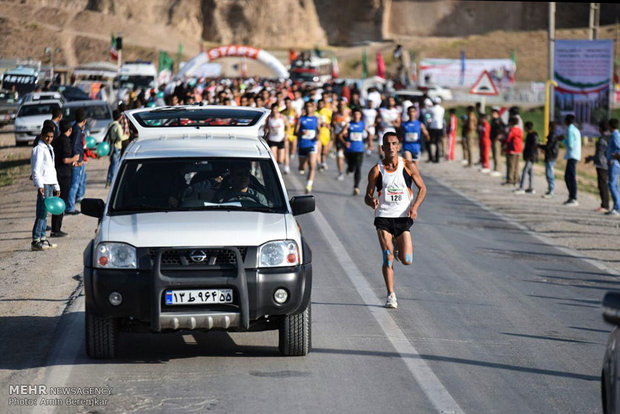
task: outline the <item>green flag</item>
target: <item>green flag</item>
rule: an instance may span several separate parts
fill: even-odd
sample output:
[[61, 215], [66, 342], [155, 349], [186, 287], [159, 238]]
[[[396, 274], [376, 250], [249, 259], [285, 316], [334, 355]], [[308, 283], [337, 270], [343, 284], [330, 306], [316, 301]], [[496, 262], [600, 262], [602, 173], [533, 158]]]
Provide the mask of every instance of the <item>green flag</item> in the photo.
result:
[[362, 79], [363, 79], [367, 78], [368, 72], [368, 61], [367, 52], [365, 48], [363, 49], [362, 62]]
[[163, 51], [159, 51], [159, 63], [158, 72], [160, 72], [164, 70], [168, 70], [172, 73], [174, 65], [174, 60], [169, 56], [167, 52]]
[[516, 52], [513, 48], [511, 51], [511, 59], [516, 67], [517, 64]]

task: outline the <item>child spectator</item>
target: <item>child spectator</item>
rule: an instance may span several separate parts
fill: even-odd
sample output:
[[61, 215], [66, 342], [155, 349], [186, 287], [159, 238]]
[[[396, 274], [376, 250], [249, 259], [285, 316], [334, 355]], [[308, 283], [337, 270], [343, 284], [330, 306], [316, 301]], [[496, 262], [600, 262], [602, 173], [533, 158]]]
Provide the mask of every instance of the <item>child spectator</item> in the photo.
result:
[[544, 155], [546, 178], [548, 185], [548, 190], [543, 196], [543, 198], [553, 198], [555, 185], [554, 174], [554, 166], [559, 153], [559, 144], [556, 131], [557, 129], [557, 123], [553, 121], [549, 123], [549, 134], [547, 138], [546, 144], [539, 144], [538, 147], [544, 151]]
[[609, 188], [614, 205], [612, 209], [606, 214], [616, 216], [620, 215], [620, 187], [619, 183], [620, 169], [620, 133], [618, 129], [619, 120], [614, 118], [609, 121], [609, 127], [612, 134], [607, 149], [608, 168], [609, 176]]
[[47, 216], [48, 213], [45, 205], [45, 198], [60, 195], [60, 189], [57, 178], [54, 162], [54, 150], [50, 144], [54, 138], [54, 128], [47, 127], [42, 130], [39, 142], [35, 148], [33, 148], [31, 158], [31, 169], [34, 185], [37, 189], [36, 215], [32, 233], [31, 251], [40, 251], [56, 247], [56, 244], [51, 243], [46, 239]]
[[[538, 137], [537, 132], [533, 130], [533, 122], [527, 121], [524, 126], [527, 134], [523, 151], [523, 156], [525, 163], [521, 177], [520, 186], [515, 192], [515, 194], [523, 194], [527, 193], [531, 194], [535, 194], [535, 191], [533, 187], [533, 165], [538, 159]], [[525, 180], [526, 182], [526, 176], [529, 176], [529, 185], [526, 191], [524, 190]]]
[[507, 181], [503, 184], [515, 185], [517, 184], [517, 180], [519, 164], [519, 158], [523, 148], [523, 134], [522, 129], [518, 127], [519, 119], [514, 116], [509, 119], [509, 130], [506, 142], [507, 166]]
[[480, 133], [480, 140], [481, 162], [482, 167], [481, 170], [482, 173], [490, 173], [490, 163], [489, 163], [491, 144], [491, 140], [490, 135], [491, 131], [491, 127], [487, 119], [487, 115], [483, 113], [480, 116], [480, 123], [479, 127]]

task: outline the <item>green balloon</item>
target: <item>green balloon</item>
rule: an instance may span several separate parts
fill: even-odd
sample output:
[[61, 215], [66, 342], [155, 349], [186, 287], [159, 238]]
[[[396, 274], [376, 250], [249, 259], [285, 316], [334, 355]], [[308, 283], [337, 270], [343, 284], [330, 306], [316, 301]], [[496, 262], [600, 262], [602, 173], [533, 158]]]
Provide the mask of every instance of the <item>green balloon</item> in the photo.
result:
[[86, 144], [87, 148], [91, 149], [95, 148], [95, 147], [97, 144], [95, 137], [89, 135], [89, 136], [86, 137]]
[[110, 145], [106, 142], [105, 141], [100, 143], [97, 146], [97, 154], [101, 157], [108, 155], [110, 151]]
[[62, 215], [65, 210], [65, 203], [62, 198], [56, 197], [46, 197], [44, 203], [45, 201], [45, 207], [48, 212], [54, 215]]

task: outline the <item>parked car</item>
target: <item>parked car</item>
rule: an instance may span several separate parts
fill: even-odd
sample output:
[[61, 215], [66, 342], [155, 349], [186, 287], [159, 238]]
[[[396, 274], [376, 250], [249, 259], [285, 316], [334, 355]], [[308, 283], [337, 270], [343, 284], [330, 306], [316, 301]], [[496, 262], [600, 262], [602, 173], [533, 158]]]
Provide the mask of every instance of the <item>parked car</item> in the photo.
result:
[[451, 90], [437, 85], [430, 85], [432, 86], [420, 87], [420, 90], [424, 91], [432, 100], [436, 97], [440, 98], [442, 102], [443, 101], [451, 100], [453, 99], [453, 95]]
[[12, 91], [4, 90], [0, 90], [0, 127], [1, 127], [14, 121], [19, 105], [17, 101], [17, 93]]
[[80, 88], [74, 86], [64, 85], [54, 85], [51, 89], [59, 92], [64, 96], [67, 101], [73, 101], [90, 100], [90, 96]]
[[615, 326], [609, 336], [606, 348], [601, 375], [601, 391], [603, 414], [613, 414], [620, 413], [620, 384], [618, 377], [620, 366], [620, 292], [607, 292], [603, 300], [603, 316], [605, 321]]
[[66, 103], [66, 99], [64, 97], [61, 93], [57, 92], [49, 91], [51, 92], [33, 92], [23, 95], [19, 100], [20, 105], [24, 103], [36, 101], [51, 100], [55, 100], [60, 101], [63, 105]]
[[125, 113], [139, 136], [126, 148], [107, 200], [85, 199], [81, 202], [82, 213], [100, 219], [96, 234], [84, 252], [85, 319], [86, 352], [92, 358], [110, 358], [116, 356], [119, 331], [145, 331], [157, 332], [219, 329], [229, 331], [279, 330], [279, 348], [282, 355], [304, 356], [311, 350], [311, 319], [312, 253], [294, 216], [311, 212], [315, 207], [314, 196], [295, 196], [289, 199], [278, 165], [262, 136], [269, 111], [263, 108], [237, 108], [222, 106], [134, 109]]
[[63, 106], [63, 118], [73, 120], [75, 119], [75, 113], [79, 107], [85, 111], [87, 120], [86, 127], [88, 134], [94, 136], [98, 143], [102, 142], [106, 134], [108, 125], [113, 121], [112, 116], [112, 110], [110, 106], [107, 102], [103, 101], [87, 100], [89, 101], [73, 101], [68, 103]]
[[34, 140], [40, 133], [45, 120], [51, 119], [51, 115], [54, 108], [62, 107], [62, 103], [57, 100], [45, 100], [43, 101], [34, 101], [25, 103], [21, 105], [15, 119], [15, 135], [16, 145], [25, 145]]

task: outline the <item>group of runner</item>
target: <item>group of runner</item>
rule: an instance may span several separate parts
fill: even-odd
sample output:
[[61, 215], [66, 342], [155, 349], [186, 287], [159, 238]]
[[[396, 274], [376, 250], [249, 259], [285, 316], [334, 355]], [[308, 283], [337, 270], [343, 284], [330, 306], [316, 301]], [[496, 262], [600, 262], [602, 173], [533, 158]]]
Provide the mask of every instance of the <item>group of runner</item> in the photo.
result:
[[195, 104], [194, 96], [202, 96], [202, 104], [234, 105], [264, 107], [271, 110], [265, 130], [265, 138], [284, 174], [291, 173], [291, 160], [298, 158], [298, 172], [306, 177], [305, 192], [312, 193], [317, 170], [328, 171], [327, 159], [330, 155], [335, 157], [338, 171], [335, 178], [340, 181], [345, 180], [345, 172], [353, 174], [353, 196], [359, 195], [364, 156], [373, 152], [377, 143], [380, 161], [369, 170], [364, 203], [375, 210], [375, 225], [383, 258], [381, 266], [387, 292], [385, 304], [386, 308], [397, 308], [397, 301], [394, 288], [394, 264], [397, 259], [404, 265], [411, 265], [414, 261], [411, 228], [418, 214], [418, 209], [426, 195], [426, 188], [417, 168], [423, 141], [429, 142], [432, 138], [423, 121], [431, 103], [424, 100], [422, 109], [415, 103], [405, 101], [399, 107], [394, 97], [381, 95], [376, 89], [370, 89], [364, 102], [360, 99], [361, 92], [344, 87], [337, 94], [330, 84], [323, 88], [264, 82], [241, 83], [238, 79], [219, 84], [207, 83], [202, 91], [180, 87], [174, 89], [175, 104]]
[[[290, 98], [285, 99], [284, 108], [278, 108], [278, 102], [271, 103], [271, 114], [267, 122], [266, 139], [284, 173], [290, 173], [290, 158], [299, 157], [299, 174], [307, 174], [305, 193], [312, 191], [317, 169], [327, 170], [327, 159], [333, 146], [337, 160], [338, 171], [337, 180], [343, 180], [344, 160], [347, 173], [353, 173], [353, 196], [359, 195], [363, 160], [366, 152], [371, 153], [374, 149], [373, 141], [376, 133], [381, 161], [372, 167], [369, 173], [364, 202], [375, 210], [375, 225], [383, 257], [382, 272], [387, 289], [386, 308], [397, 308], [397, 301], [394, 289], [394, 264], [396, 259], [405, 265], [411, 265], [414, 260], [410, 230], [417, 215], [417, 211], [426, 194], [426, 188], [417, 168], [420, 151], [420, 140], [422, 136], [428, 140], [429, 134], [423, 123], [418, 119], [417, 108], [413, 105], [408, 106], [404, 117], [394, 98], [388, 97], [385, 107], [375, 110], [373, 100], [368, 100], [365, 109], [358, 105], [348, 105], [346, 97], [331, 101], [321, 96], [316, 105], [311, 99], [304, 102], [301, 112], [297, 113]], [[402, 130], [402, 146], [396, 130]], [[415, 196], [412, 188], [415, 184], [418, 190]]]

